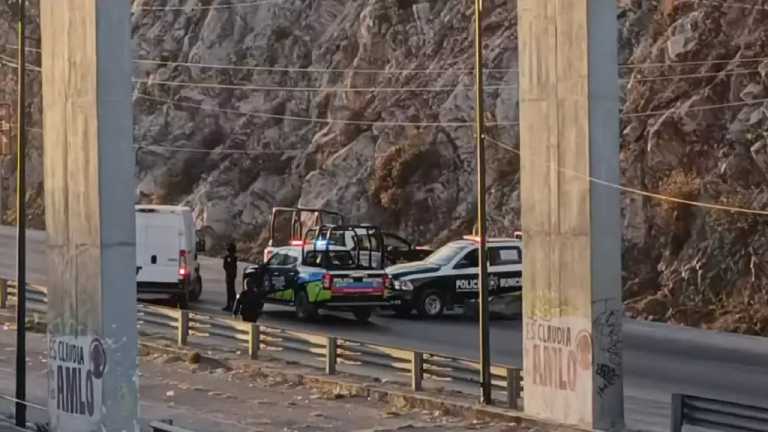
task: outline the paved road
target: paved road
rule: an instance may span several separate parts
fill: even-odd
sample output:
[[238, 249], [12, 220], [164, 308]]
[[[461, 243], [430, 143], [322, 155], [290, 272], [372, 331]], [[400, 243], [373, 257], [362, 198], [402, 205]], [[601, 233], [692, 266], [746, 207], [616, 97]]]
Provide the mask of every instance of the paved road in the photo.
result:
[[[624, 325], [625, 383], [625, 398], [628, 424], [636, 430], [668, 431], [669, 399], [672, 392], [684, 392], [765, 405], [768, 393], [768, 339], [742, 336], [627, 320]], [[399, 319], [385, 315], [375, 317], [369, 325], [361, 325], [343, 314], [328, 316], [314, 324], [297, 323], [289, 309], [269, 308], [265, 323], [284, 327], [326, 332], [377, 343], [474, 358], [477, 350], [477, 328], [475, 324], [455, 315], [438, 321], [421, 321], [414, 319]], [[521, 325], [515, 321], [495, 321], [492, 325], [493, 362], [515, 365], [521, 364]], [[202, 262], [205, 290], [200, 307], [209, 310], [220, 308], [224, 302], [223, 278], [219, 260], [206, 259]], [[44, 233], [32, 232], [30, 236], [29, 260], [30, 282], [44, 285], [47, 279]], [[12, 277], [15, 260], [15, 236], [12, 229], [0, 228], [0, 276]]]

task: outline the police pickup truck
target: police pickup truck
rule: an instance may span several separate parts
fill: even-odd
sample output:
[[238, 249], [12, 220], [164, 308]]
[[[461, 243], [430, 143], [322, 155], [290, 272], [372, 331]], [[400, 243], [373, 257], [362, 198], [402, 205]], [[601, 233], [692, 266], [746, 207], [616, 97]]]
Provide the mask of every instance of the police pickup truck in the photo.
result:
[[[443, 312], [477, 299], [478, 293], [478, 240], [468, 236], [461, 240], [451, 242], [436, 251], [423, 261], [393, 266], [386, 269], [389, 279], [385, 296], [389, 304], [398, 315], [409, 315], [414, 308], [421, 317], [434, 318], [441, 316]], [[488, 255], [489, 295], [493, 297], [519, 292], [522, 288], [522, 241], [518, 239], [489, 239], [487, 243]]]
[[[314, 319], [320, 309], [338, 310], [352, 313], [358, 321], [367, 322], [377, 307], [386, 306], [384, 291], [387, 280], [382, 261], [383, 250], [370, 250], [362, 245], [382, 245], [379, 228], [367, 226], [320, 226], [312, 238], [306, 238], [302, 246], [275, 247], [266, 264], [248, 267], [243, 274], [243, 289], [238, 297], [234, 313], [241, 316], [245, 321], [256, 322], [265, 303], [279, 304], [294, 307], [298, 318], [304, 320]], [[334, 239], [344, 239], [348, 234], [353, 236], [356, 247], [350, 249], [346, 245], [334, 243]]]

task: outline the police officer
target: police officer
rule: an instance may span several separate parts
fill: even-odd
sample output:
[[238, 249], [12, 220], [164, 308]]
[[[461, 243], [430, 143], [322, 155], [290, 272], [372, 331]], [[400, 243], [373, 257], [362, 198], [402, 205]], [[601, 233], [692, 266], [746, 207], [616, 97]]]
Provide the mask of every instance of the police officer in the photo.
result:
[[230, 243], [227, 249], [227, 253], [224, 258], [223, 263], [223, 268], [225, 272], [227, 295], [227, 301], [226, 305], [223, 309], [224, 311], [231, 312], [236, 298], [235, 287], [235, 282], [237, 274], [238, 262], [238, 258], [236, 254], [236, 247], [234, 243]]

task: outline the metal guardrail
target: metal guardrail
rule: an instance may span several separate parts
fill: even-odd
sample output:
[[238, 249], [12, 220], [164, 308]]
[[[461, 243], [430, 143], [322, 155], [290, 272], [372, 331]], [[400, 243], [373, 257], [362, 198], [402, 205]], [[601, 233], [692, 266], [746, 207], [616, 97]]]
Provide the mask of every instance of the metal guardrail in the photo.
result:
[[178, 428], [180, 427], [173, 426], [173, 421], [167, 421], [153, 422], [149, 425], [153, 432], [193, 432], [186, 429]]
[[[0, 418], [0, 430], [27, 431], [47, 431], [48, 427], [47, 423], [39, 423], [31, 422], [27, 417], [27, 424], [26, 428], [17, 427], [13, 418], [13, 414], [7, 416], [1, 413]], [[48, 407], [43, 406], [29, 401], [22, 401], [6, 394], [0, 394], [0, 403], [6, 403], [10, 406], [11, 410], [19, 403], [25, 405], [29, 409], [38, 411], [48, 415]]]
[[768, 407], [757, 407], [738, 403], [680, 394], [672, 394], [672, 415], [671, 432], [682, 432], [685, 426], [693, 426], [715, 431], [736, 432], [761, 432], [768, 431]]
[[[350, 370], [357, 368], [380, 368], [396, 374], [409, 376], [410, 386], [413, 391], [422, 391], [424, 382], [430, 380], [443, 384], [447, 382], [480, 386], [480, 365], [476, 361], [435, 353], [408, 350], [329, 335], [315, 334], [244, 322], [201, 312], [143, 304], [138, 304], [138, 327], [150, 325], [173, 329], [179, 346], [188, 345], [190, 337], [208, 338], [213, 337], [232, 341], [246, 348], [251, 359], [257, 359], [260, 351], [279, 351], [302, 354], [324, 363], [326, 375], [335, 375], [341, 364]], [[493, 365], [492, 372], [493, 387], [505, 393], [507, 406], [513, 409], [520, 409], [523, 391], [522, 370], [511, 366]], [[47, 307], [47, 290], [43, 287], [28, 285], [27, 305], [31, 309], [44, 313]], [[15, 298], [16, 288], [15, 283], [0, 280], [0, 307], [7, 307], [7, 302], [4, 298]]]

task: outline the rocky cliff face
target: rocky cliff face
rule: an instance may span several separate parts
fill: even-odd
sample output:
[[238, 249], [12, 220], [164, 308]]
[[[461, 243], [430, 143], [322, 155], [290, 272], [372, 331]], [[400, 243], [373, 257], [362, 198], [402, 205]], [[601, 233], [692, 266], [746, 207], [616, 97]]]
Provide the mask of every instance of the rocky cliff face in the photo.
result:
[[[464, 0], [425, 2], [406, 0], [347, 1], [343, 0], [288, 0], [249, 7], [169, 13], [137, 10], [134, 23], [138, 57], [184, 63], [233, 64], [244, 66], [267, 66], [270, 70], [205, 68], [166, 64], [138, 64], [137, 75], [150, 81], [137, 86], [137, 94], [153, 97], [136, 99], [136, 143], [145, 147], [138, 151], [140, 200], [152, 202], [182, 202], [197, 208], [199, 223], [208, 227], [214, 239], [237, 238], [258, 247], [273, 205], [319, 206], [343, 211], [352, 221], [377, 223], [424, 243], [440, 242], [471, 230], [474, 203], [473, 192], [474, 151], [472, 127], [454, 125], [473, 122], [472, 13]], [[516, 38], [515, 1], [487, 1], [486, 66], [498, 70], [488, 73], [487, 108], [490, 122], [511, 123], [517, 120]], [[518, 202], [515, 198], [517, 169], [515, 156], [499, 149], [490, 149], [494, 232], [502, 233], [517, 228]], [[196, 82], [283, 88], [276, 90], [155, 85], [152, 81]], [[497, 126], [495, 133], [515, 144], [518, 134], [513, 126]], [[216, 150], [211, 154], [157, 148], [166, 145], [195, 150]], [[186, 0], [169, 2], [169, 5], [186, 4]]]
[[[26, 76], [28, 97], [27, 104], [27, 135], [28, 141], [27, 154], [27, 208], [31, 226], [40, 230], [44, 227], [42, 137], [42, 101], [41, 76], [39, 72], [41, 57], [39, 49], [40, 39], [38, 1], [28, 1], [27, 43], [29, 48], [27, 52], [27, 63], [30, 69]], [[8, 8], [7, 1], [0, 4], [0, 103], [10, 105], [10, 118], [4, 119], [12, 124], [10, 135], [13, 153], [15, 153], [17, 136], [16, 129], [17, 103], [17, 50], [16, 15]], [[15, 223], [16, 167], [16, 155], [0, 155], [0, 207], [0, 223]], [[3, 197], [3, 191], [8, 195]]]
[[[654, 14], [646, 35], [636, 47], [630, 63], [647, 65], [628, 69], [622, 154], [624, 184], [678, 198], [729, 207], [764, 210], [768, 209], [768, 159], [766, 133], [766, 74], [768, 70], [766, 37], [768, 12], [763, 6], [732, 2], [685, 2], [667, 0]], [[625, 195], [625, 295], [631, 315], [751, 333], [768, 334], [767, 284], [768, 237], [765, 228], [766, 216], [698, 207], [629, 194]], [[644, 112], [657, 112], [652, 115], [632, 116]], [[677, 65], [655, 66], [660, 63]]]
[[[353, 221], [377, 223], [422, 243], [438, 244], [471, 230], [475, 205], [473, 131], [464, 124], [473, 121], [472, 12], [466, 0], [419, 1], [411, 0], [287, 0], [236, 7], [198, 8], [227, 2], [168, 0], [162, 4], [175, 10], [145, 10], [158, 2], [134, 0], [135, 57], [146, 61], [136, 63], [135, 128], [138, 164], [137, 201], [190, 204], [216, 247], [233, 238], [256, 256], [273, 205], [323, 206], [345, 212]], [[724, 1], [620, 0], [620, 63], [640, 65], [622, 68], [623, 113], [622, 168], [625, 185], [678, 198], [753, 209], [768, 209], [768, 139], [763, 131], [767, 114], [765, 83], [768, 61], [744, 60], [766, 57], [766, 10]], [[625, 240], [624, 254], [627, 308], [631, 316], [768, 334], [765, 308], [768, 243], [763, 227], [766, 216], [702, 208], [626, 193], [624, 198]], [[517, 147], [517, 98], [516, 1], [486, 0], [485, 41], [488, 120], [492, 137]], [[506, 234], [519, 227], [518, 159], [512, 152], [489, 146], [490, 226], [494, 234]], [[31, 153], [32, 203], [39, 225], [42, 216], [39, 136], [32, 135]], [[1, 69], [0, 97], [12, 98], [15, 79], [8, 68]], [[33, 75], [32, 125], [40, 126], [39, 79]], [[0, 24], [2, 42], [13, 45], [13, 31], [5, 11]], [[234, 68], [193, 66], [189, 64], [238, 65]]]

